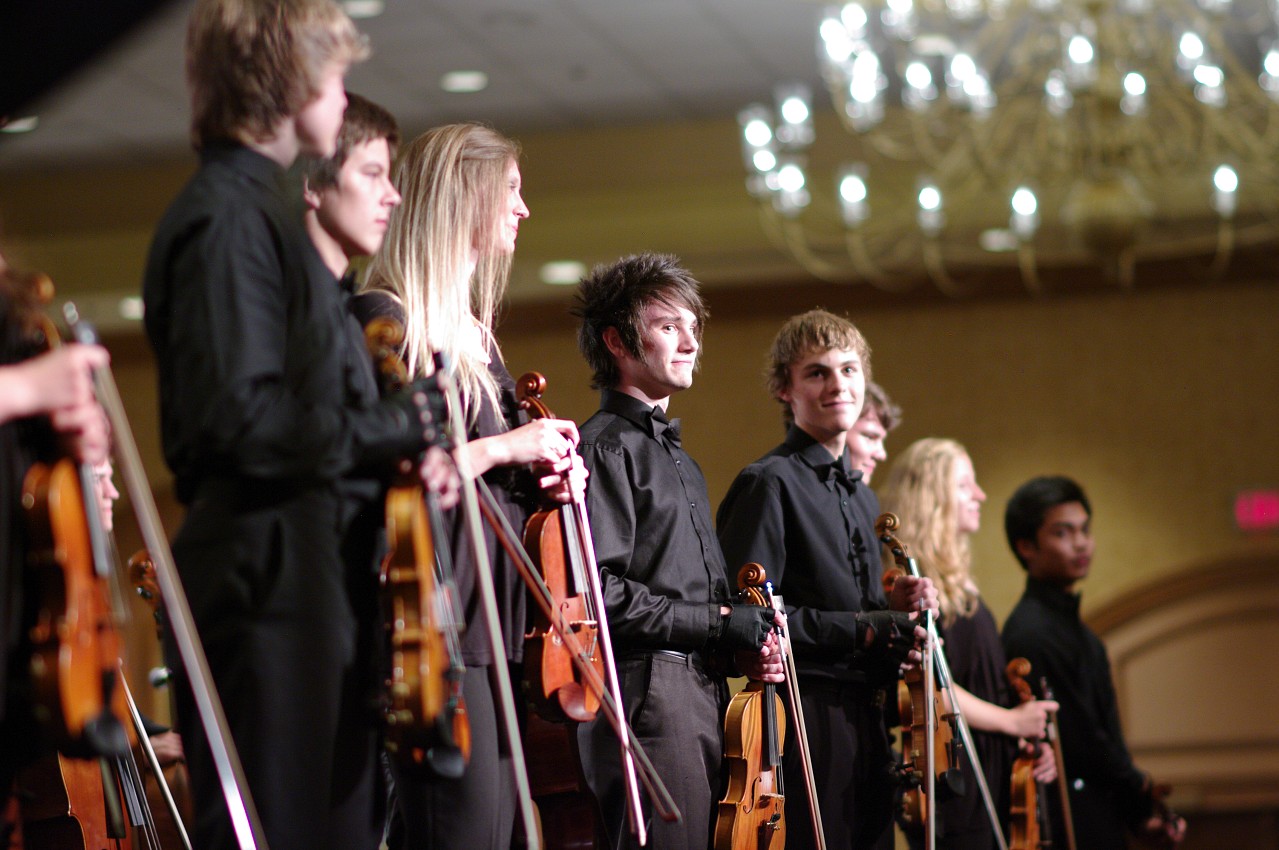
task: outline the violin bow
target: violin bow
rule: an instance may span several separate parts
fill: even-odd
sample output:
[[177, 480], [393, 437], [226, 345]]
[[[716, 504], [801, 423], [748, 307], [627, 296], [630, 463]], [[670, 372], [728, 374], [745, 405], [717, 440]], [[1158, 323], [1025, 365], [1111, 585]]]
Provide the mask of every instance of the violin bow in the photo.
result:
[[[134, 507], [140, 529], [156, 570], [157, 581], [169, 620], [170, 632], [184, 664], [198, 713], [205, 730], [238, 845], [241, 850], [266, 850], [267, 844], [206, 658], [168, 543], [121, 398], [109, 367], [94, 369], [95, 392], [110, 421], [121, 472]], [[87, 344], [96, 343], [96, 335], [91, 327], [81, 320], [74, 304], [67, 302], [62, 311], [76, 341]]]
[[[778, 631], [783, 653], [788, 698], [790, 703], [792, 721], [795, 725], [808, 798], [810, 819], [814, 834], [817, 850], [826, 850], [826, 841], [817, 798], [814, 771], [800, 696], [795, 660], [788, 630], [784, 628]], [[766, 585], [767, 595], [774, 610], [784, 613], [784, 602], [780, 595], [773, 593], [772, 585], [770, 581]]]
[[497, 686], [499, 708], [509, 745], [520, 816], [529, 850], [541, 850], [541, 837], [534, 809], [507, 661], [505, 643], [500, 628], [491, 568], [481, 526], [481, 511], [476, 485], [484, 483], [472, 470], [462, 449], [467, 444], [467, 432], [463, 421], [460, 394], [451, 378], [445, 358], [437, 353], [435, 360], [435, 371], [439, 385], [448, 400], [451, 435], [455, 450], [452, 454], [461, 480], [463, 511], [476, 565], [476, 586], [480, 599], [485, 628], [493, 656], [491, 671]]
[[682, 821], [682, 814], [633, 731], [627, 723], [619, 701], [615, 701], [611, 690], [602, 680], [594, 667], [585, 661], [586, 655], [570, 625], [564, 621], [561, 613], [555, 609], [551, 591], [541, 579], [529, 555], [518, 542], [516, 533], [503, 513], [498, 508], [486, 483], [480, 478], [478, 485], [485, 502], [481, 505], [486, 517], [498, 532], [498, 538], [516, 565], [520, 575], [532, 593], [533, 599], [547, 617], [556, 633], [564, 642], [572, 662], [588, 685], [600, 699], [600, 706], [610, 724], [634, 755], [641, 769], [637, 774], [653, 801], [654, 809], [663, 820], [670, 822]]
[[[924, 658], [926, 681], [930, 686], [933, 682], [933, 674], [950, 699], [951, 709], [977, 783], [999, 850], [1009, 850], [1005, 838], [970, 730], [956, 695], [954, 682], [938, 635], [934, 618], [930, 610], [924, 613], [929, 649]], [[935, 805], [933, 791], [933, 771], [929, 769], [928, 806], [929, 834], [935, 842]], [[917, 578], [922, 577], [915, 558], [906, 554], [903, 547], [901, 554], [910, 574]], [[900, 523], [894, 514], [883, 514], [877, 522], [876, 527], [882, 522], [889, 533]], [[899, 545], [892, 536], [880, 533], [881, 541], [892, 548], [896, 558]], [[932, 740], [928, 744], [928, 755], [931, 766], [932, 754]], [[927, 728], [930, 735], [933, 728], [933, 719], [929, 718]], [[926, 709], [931, 711], [935, 703], [930, 697]]]

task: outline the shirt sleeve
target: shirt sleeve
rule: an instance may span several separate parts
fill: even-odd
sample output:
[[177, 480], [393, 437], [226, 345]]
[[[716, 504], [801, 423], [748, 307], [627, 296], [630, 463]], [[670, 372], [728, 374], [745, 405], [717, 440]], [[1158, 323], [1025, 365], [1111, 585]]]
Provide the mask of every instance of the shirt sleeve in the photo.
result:
[[[717, 514], [717, 532], [727, 563], [737, 565], [754, 562], [762, 565], [774, 586], [784, 598], [791, 640], [795, 646], [853, 651], [856, 646], [856, 612], [826, 610], [810, 605], [814, 593], [820, 594], [820, 588], [801, 587], [805, 578], [797, 574], [788, 576], [787, 524], [780, 479], [748, 467], [734, 481]], [[816, 576], [819, 565], [813, 564], [809, 566], [811, 575]]]
[[616, 644], [632, 648], [694, 650], [706, 647], [713, 629], [719, 622], [718, 605], [671, 598], [653, 591], [632, 572], [638, 523], [626, 460], [622, 452], [603, 449], [596, 445], [583, 443], [578, 447], [589, 474], [586, 499], [610, 629]]

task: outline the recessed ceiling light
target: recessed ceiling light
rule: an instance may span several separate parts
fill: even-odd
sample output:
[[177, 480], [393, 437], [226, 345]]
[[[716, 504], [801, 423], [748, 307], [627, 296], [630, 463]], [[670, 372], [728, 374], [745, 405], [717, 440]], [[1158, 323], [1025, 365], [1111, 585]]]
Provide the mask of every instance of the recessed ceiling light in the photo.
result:
[[586, 267], [583, 263], [576, 261], [555, 261], [544, 264], [541, 268], [539, 273], [541, 280], [545, 283], [553, 285], [575, 285], [584, 277], [587, 271]]
[[472, 93], [484, 90], [488, 84], [488, 75], [482, 71], [468, 70], [460, 70], [447, 73], [440, 78], [440, 86], [442, 90], [452, 93]]
[[8, 120], [0, 117], [0, 132], [15, 134], [31, 132], [37, 128], [39, 121], [38, 116], [34, 115]]
[[118, 312], [121, 317], [128, 320], [141, 320], [144, 316], [144, 306], [142, 298], [138, 296], [127, 296], [119, 300], [118, 307]]
[[353, 19], [366, 19], [380, 16], [385, 10], [385, 0], [343, 0], [342, 7], [347, 14]]

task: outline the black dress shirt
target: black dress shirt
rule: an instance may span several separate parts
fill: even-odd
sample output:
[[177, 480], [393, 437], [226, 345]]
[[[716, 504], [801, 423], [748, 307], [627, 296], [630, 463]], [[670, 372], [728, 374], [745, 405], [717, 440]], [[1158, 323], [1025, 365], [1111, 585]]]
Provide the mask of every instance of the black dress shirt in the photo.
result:
[[706, 483], [701, 470], [670, 430], [661, 411], [621, 392], [604, 390], [600, 410], [582, 426], [579, 450], [590, 473], [587, 500], [612, 636], [619, 650], [663, 649], [687, 652], [704, 648], [720, 626], [719, 605], [728, 601], [729, 586], [725, 576], [725, 562], [711, 524]]
[[[1006, 622], [1001, 636], [1008, 657], [1025, 657], [1032, 665], [1030, 680], [1036, 684], [1044, 676], [1060, 705], [1058, 720], [1066, 771], [1071, 783], [1078, 846], [1123, 846], [1123, 826], [1145, 818], [1150, 812], [1150, 799], [1142, 793], [1145, 776], [1132, 761], [1122, 733], [1108, 658], [1102, 641], [1080, 620], [1080, 597], [1049, 583], [1028, 577], [1025, 591]], [[1108, 836], [1085, 840], [1091, 828], [1110, 830]], [[1086, 812], [1098, 804], [1110, 811]]]
[[789, 628], [800, 674], [857, 683], [866, 680], [856, 648], [856, 613], [885, 608], [880, 551], [873, 526], [879, 511], [878, 499], [861, 480], [861, 472], [852, 472], [847, 454], [837, 461], [826, 448], [797, 426], [791, 426], [783, 443], [739, 473], [719, 509], [717, 523], [721, 544], [729, 564], [760, 563], [786, 604]]
[[[201, 152], [202, 168], [168, 209], [158, 227], [150, 253], [144, 287], [147, 332], [155, 351], [159, 371], [162, 442], [180, 500], [189, 504], [209, 479], [235, 480], [243, 489], [299, 488], [337, 481], [360, 466], [391, 459], [416, 442], [414, 427], [399, 405], [379, 404], [367, 355], [351, 336], [358, 333], [333, 276], [324, 265], [286, 199], [283, 170], [271, 159], [239, 145], [212, 142]], [[375, 487], [354, 485], [366, 498]]]

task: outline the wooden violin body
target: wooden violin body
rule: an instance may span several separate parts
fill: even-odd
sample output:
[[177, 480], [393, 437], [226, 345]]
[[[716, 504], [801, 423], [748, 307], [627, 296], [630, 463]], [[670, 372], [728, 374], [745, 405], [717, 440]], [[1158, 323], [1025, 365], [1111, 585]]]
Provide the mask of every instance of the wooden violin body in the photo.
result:
[[97, 500], [84, 492], [84, 468], [67, 458], [50, 465], [36, 463], [24, 478], [22, 501], [28, 517], [30, 574], [41, 598], [37, 619], [28, 633], [33, 647], [31, 670], [36, 696], [35, 714], [64, 752], [84, 756], [124, 753], [128, 746], [122, 718], [113, 707], [117, 683], [120, 642], [115, 628], [107, 581], [97, 563], [94, 524]]
[[[444, 778], [460, 778], [469, 760], [471, 745], [469, 721], [462, 692], [463, 668], [452, 608], [447, 599], [445, 582], [440, 581], [441, 559], [448, 555], [437, 547], [436, 536], [444, 527], [410, 460], [405, 460], [385, 499], [385, 519], [388, 550], [382, 562], [379, 576], [391, 667], [384, 692], [383, 714], [388, 751], [408, 768], [427, 769]], [[390, 319], [375, 319], [366, 327], [366, 341], [379, 369], [383, 393], [399, 391], [408, 381], [399, 351], [404, 329]]]
[[[592, 601], [586, 572], [588, 565], [572, 504], [535, 512], [526, 523], [523, 541], [553, 598], [560, 623], [567, 623], [586, 655], [585, 660], [603, 676], [604, 669], [602, 654], [599, 650], [598, 605]], [[525, 679], [528, 696], [539, 714], [546, 720], [585, 722], [593, 719], [599, 708], [599, 696], [583, 684], [583, 674], [575, 664], [564, 641], [545, 614], [536, 610], [531, 629], [525, 637]], [[516, 383], [516, 396], [531, 418], [549, 418], [553, 416], [541, 399], [547, 382], [540, 373], [531, 372], [522, 375]]]
[[[714, 850], [780, 850], [785, 847], [786, 828], [784, 810], [785, 799], [781, 765], [786, 725], [783, 705], [773, 683], [753, 681], [734, 696], [726, 712], [724, 757], [729, 779], [725, 798], [719, 802], [713, 842]], [[738, 581], [744, 603], [772, 607], [765, 592], [766, 574], [759, 564], [748, 564], [739, 571]]]
[[[1035, 756], [1022, 752], [1013, 763], [1010, 781], [1010, 825], [1009, 850], [1038, 850], [1052, 846], [1051, 833], [1042, 786], [1034, 777]], [[1031, 672], [1031, 664], [1024, 657], [1009, 660], [1005, 670], [1007, 678], [1022, 703], [1036, 699], [1025, 677]]]

